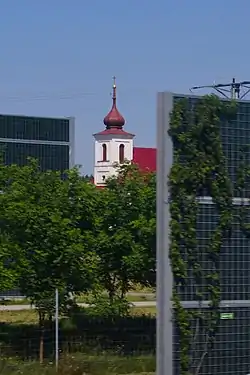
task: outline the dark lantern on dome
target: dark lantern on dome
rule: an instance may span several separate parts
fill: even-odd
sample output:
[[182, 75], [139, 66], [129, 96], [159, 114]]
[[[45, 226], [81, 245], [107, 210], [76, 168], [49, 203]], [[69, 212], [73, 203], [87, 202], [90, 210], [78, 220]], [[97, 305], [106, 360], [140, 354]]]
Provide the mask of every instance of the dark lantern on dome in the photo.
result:
[[113, 79], [114, 81], [113, 86], [113, 91], [112, 100], [113, 102], [112, 107], [110, 111], [106, 116], [103, 121], [106, 126], [107, 129], [114, 129], [114, 128], [118, 129], [122, 129], [125, 123], [125, 119], [123, 117], [119, 112], [116, 106], [116, 80], [114, 76]]

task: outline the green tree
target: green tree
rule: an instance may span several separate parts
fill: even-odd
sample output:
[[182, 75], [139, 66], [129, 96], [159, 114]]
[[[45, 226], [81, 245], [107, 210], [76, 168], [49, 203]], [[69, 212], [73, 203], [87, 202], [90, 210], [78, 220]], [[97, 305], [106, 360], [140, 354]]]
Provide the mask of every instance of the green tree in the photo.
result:
[[[14, 244], [18, 247], [19, 255], [17, 262], [19, 285], [23, 293], [34, 303], [38, 310], [40, 327], [42, 333], [46, 319], [51, 319], [54, 312], [55, 300], [55, 288], [59, 290], [60, 300], [60, 308], [64, 309], [67, 302], [67, 297], [69, 292], [75, 293], [89, 290], [94, 285], [96, 278], [96, 269], [97, 259], [92, 247], [95, 223], [95, 213], [94, 206], [96, 190], [92, 185], [81, 179], [77, 170], [72, 170], [65, 173], [63, 179], [59, 172], [41, 172], [37, 162], [31, 160], [27, 166], [12, 168], [12, 178], [5, 190], [3, 195], [4, 205], [4, 226], [8, 232]], [[41, 340], [40, 361], [43, 357], [43, 337], [41, 334]]]
[[146, 285], [155, 285], [155, 279], [156, 219], [156, 206], [155, 175], [150, 173], [147, 174], [140, 172], [136, 165], [124, 164], [118, 168], [117, 175], [109, 179], [105, 188], [99, 190], [99, 202], [100, 228], [97, 240], [97, 253], [99, 257], [100, 265], [100, 277], [101, 285], [108, 291], [110, 302], [114, 301], [115, 298], [122, 299], [124, 298], [132, 283], [140, 283]]
[[3, 291], [16, 287], [16, 285], [18, 278], [18, 270], [16, 266], [18, 260], [20, 255], [19, 249], [16, 243], [12, 239], [9, 232], [8, 228], [4, 225], [5, 207], [5, 197], [3, 193], [11, 178], [13, 169], [3, 164], [1, 159], [0, 162], [0, 290]]
[[84, 175], [83, 174], [82, 179], [86, 181], [91, 182], [93, 183], [94, 179], [93, 175]]

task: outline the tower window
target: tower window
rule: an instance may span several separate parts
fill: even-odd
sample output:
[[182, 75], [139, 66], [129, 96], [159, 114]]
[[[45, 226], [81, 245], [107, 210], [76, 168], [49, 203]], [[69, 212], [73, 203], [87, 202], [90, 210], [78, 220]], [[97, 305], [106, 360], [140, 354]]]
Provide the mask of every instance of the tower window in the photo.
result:
[[124, 163], [124, 148], [125, 148], [124, 144], [120, 144], [119, 149], [119, 163]]
[[102, 144], [102, 161], [107, 161], [107, 145], [106, 144]]

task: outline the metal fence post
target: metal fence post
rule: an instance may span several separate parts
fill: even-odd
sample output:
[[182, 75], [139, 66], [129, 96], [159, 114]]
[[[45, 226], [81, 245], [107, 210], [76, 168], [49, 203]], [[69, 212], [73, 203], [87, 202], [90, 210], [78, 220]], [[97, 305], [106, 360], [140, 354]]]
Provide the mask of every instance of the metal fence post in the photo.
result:
[[59, 300], [58, 289], [56, 289], [55, 292], [55, 361], [56, 371], [58, 370], [59, 354]]
[[170, 231], [169, 225], [170, 221], [170, 216], [168, 186], [168, 176], [170, 172], [172, 164], [172, 157], [173, 153], [171, 140], [168, 135], [169, 123], [169, 114], [172, 108], [172, 94], [168, 93], [158, 93], [157, 102], [157, 211], [157, 293], [157, 371], [157, 375], [173, 375], [173, 341], [172, 310], [171, 302], [172, 294], [172, 284], [173, 284], [171, 267], [169, 259]]

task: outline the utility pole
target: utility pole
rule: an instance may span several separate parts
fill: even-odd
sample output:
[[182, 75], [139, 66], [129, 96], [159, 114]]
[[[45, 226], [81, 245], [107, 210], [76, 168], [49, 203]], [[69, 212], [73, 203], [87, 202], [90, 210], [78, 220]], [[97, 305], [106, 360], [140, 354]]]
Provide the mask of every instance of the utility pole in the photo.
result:
[[250, 92], [250, 81], [244, 81], [236, 82], [235, 78], [233, 78], [231, 82], [222, 84], [222, 83], [210, 85], [196, 86], [190, 88], [191, 93], [195, 90], [201, 89], [205, 89], [209, 88], [215, 90], [227, 99], [240, 100], [244, 99]]

